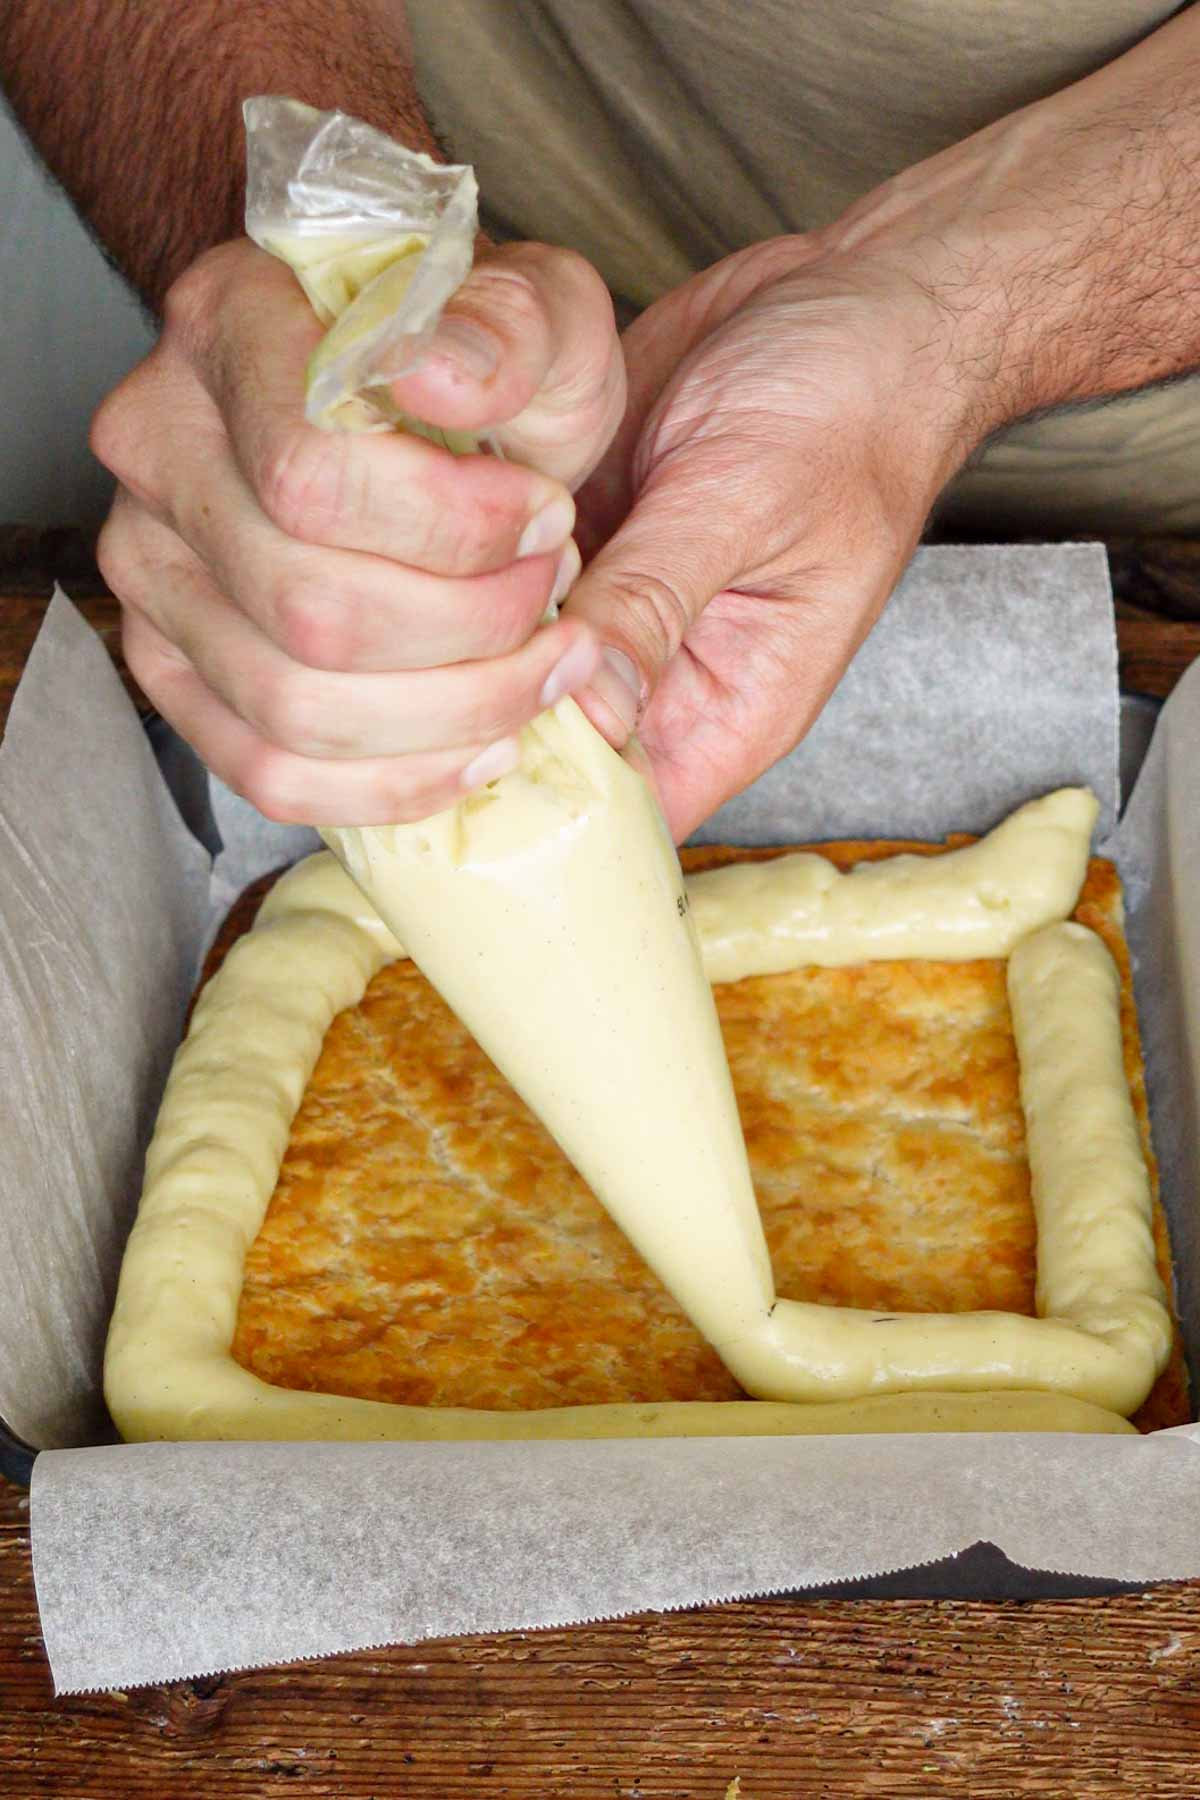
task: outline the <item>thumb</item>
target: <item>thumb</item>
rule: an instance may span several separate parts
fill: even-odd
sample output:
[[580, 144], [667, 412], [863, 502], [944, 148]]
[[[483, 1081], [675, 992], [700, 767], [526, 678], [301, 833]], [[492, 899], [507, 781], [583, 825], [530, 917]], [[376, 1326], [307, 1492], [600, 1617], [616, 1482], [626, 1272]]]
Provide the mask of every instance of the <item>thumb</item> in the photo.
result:
[[589, 685], [574, 696], [597, 729], [620, 750], [637, 725], [665, 669], [712, 598], [737, 581], [746, 566], [745, 550], [722, 502], [721, 486], [694, 466], [685, 477], [678, 466], [660, 473], [640, 496], [627, 520], [588, 566], [573, 589], [564, 611], [589, 623], [604, 648], [600, 668]]
[[449, 301], [420, 361], [405, 373], [389, 378], [393, 400], [401, 409], [444, 429], [493, 434], [505, 455], [574, 486], [590, 472], [623, 414], [625, 393], [624, 367], [608, 292], [596, 271], [575, 252], [524, 242], [492, 251], [477, 263]]

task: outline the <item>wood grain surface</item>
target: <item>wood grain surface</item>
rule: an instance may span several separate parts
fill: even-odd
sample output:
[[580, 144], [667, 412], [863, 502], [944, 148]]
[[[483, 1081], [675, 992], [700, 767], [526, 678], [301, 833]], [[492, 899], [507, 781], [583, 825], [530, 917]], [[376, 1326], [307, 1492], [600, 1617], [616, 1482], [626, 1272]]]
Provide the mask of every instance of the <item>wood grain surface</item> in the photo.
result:
[[[91, 1800], [263, 1800], [302, 1793], [319, 1800], [448, 1800], [477, 1795], [539, 1800], [722, 1800], [736, 1775], [742, 1800], [808, 1800], [809, 1796], [1080, 1800], [1195, 1800], [1200, 1793], [1200, 1583], [1083, 1601], [1005, 1602], [775, 1599], [542, 1632], [460, 1639], [120, 1693], [54, 1699], [41, 1646], [29, 1559], [26, 1496], [0, 1482], [0, 1797], [77, 1796]], [[1200, 545], [1112, 544], [1125, 684], [1164, 694], [1200, 650]], [[62, 578], [115, 649], [116, 609], [89, 575], [78, 535], [0, 532], [0, 646], [0, 729], [53, 578]]]
[[512, 1796], [524, 1800], [720, 1800], [737, 1774], [743, 1800], [804, 1800], [808, 1797], [1044, 1796], [1046, 1800], [1194, 1800], [1200, 1786], [1200, 1589], [1172, 1588], [1114, 1598], [1055, 1602], [755, 1601], [553, 1631], [460, 1639], [120, 1693], [52, 1699], [39, 1642], [21, 1501], [11, 1489], [0, 1498], [0, 1792], [14, 1800], [44, 1795], [109, 1800], [261, 1800], [284, 1794], [322, 1800], [457, 1800], [461, 1796]]

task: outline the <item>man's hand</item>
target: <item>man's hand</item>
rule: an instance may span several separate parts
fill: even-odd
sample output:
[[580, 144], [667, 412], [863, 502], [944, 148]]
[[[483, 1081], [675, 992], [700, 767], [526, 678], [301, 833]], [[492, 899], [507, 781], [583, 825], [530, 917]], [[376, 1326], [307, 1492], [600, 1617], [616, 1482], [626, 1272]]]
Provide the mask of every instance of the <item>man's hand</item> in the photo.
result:
[[623, 743], [636, 716], [672, 829], [680, 838], [797, 741], [811, 723], [899, 577], [940, 489], [988, 434], [1028, 414], [1134, 390], [1200, 368], [1200, 111], [1200, 10], [1190, 8], [1088, 79], [1006, 118], [882, 185], [823, 231], [741, 251], [657, 302], [626, 334], [631, 402], [621, 433], [580, 499], [582, 542], [597, 553], [567, 607], [615, 649], [580, 702], [613, 743]]
[[[611, 652], [581, 703], [595, 724], [619, 746], [636, 720], [672, 830], [679, 839], [795, 744], [812, 723], [904, 570], [938, 492], [968, 450], [962, 390], [947, 377], [939, 309], [910, 279], [886, 276], [867, 260], [831, 256], [816, 237], [769, 242], [726, 260], [653, 305], [625, 335], [631, 402], [622, 430], [580, 499], [584, 547], [603, 544], [574, 592], [567, 615], [589, 621]], [[629, 682], [614, 678], [622, 661]]]
[[100, 543], [100, 565], [123, 605], [125, 658], [146, 693], [219, 775], [271, 817], [317, 823], [380, 823], [426, 816], [516, 764], [515, 732], [542, 708], [586, 683], [597, 669], [601, 646], [582, 618], [536, 628], [548, 600], [563, 596], [579, 569], [571, 491], [599, 460], [623, 415], [624, 368], [607, 292], [587, 262], [569, 252], [522, 244], [486, 255], [452, 301], [423, 364], [392, 387], [399, 407], [438, 426], [490, 432], [506, 455], [457, 458], [415, 436], [321, 433], [303, 421], [305, 363], [322, 332], [291, 273], [243, 239], [210, 252], [170, 290], [160, 345], [101, 407], [92, 446], [122, 485]]
[[[466, 753], [492, 746], [521, 719], [552, 655], [570, 686], [597, 654], [586, 621], [609, 648], [583, 699], [594, 720], [619, 744], [638, 715], [673, 828], [680, 835], [801, 736], [882, 604], [943, 481], [988, 433], [1035, 411], [1129, 391], [1200, 369], [1200, 8], [1186, 8], [1103, 69], [888, 181], [823, 233], [746, 250], [657, 303], [627, 338], [633, 399], [623, 432], [583, 499], [588, 548], [601, 548], [561, 624], [526, 643], [547, 592], [570, 579], [567, 494], [619, 414], [621, 378], [606, 301], [578, 261], [542, 251], [530, 292], [543, 324], [531, 366], [512, 332], [487, 378], [435, 363], [402, 387], [405, 406], [445, 425], [505, 425], [517, 459], [553, 470], [557, 483], [479, 459], [456, 465], [407, 439], [322, 440], [319, 452], [299, 422], [301, 369], [317, 330], [287, 275], [244, 246], [221, 250], [177, 287], [162, 347], [100, 414], [96, 444], [126, 487], [104, 541], [105, 568], [128, 607], [131, 660], [160, 704], [243, 790], [285, 817], [406, 817], [451, 798]], [[19, 117], [102, 238], [150, 298], [242, 216], [241, 95], [292, 92], [321, 108], [339, 104], [420, 149], [437, 148], [420, 108], [401, 7], [165, 0], [0, 0], [0, 74]], [[535, 513], [556, 542], [517, 558]], [[130, 178], [129, 144], [154, 144]]]

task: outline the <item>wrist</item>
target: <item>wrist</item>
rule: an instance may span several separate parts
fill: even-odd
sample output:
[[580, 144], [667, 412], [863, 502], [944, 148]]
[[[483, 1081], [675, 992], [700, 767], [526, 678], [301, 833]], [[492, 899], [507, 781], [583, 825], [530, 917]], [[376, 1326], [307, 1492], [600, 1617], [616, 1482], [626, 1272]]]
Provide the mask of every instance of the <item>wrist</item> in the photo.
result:
[[914, 504], [927, 509], [991, 428], [977, 360], [964, 351], [953, 313], [944, 305], [915, 258], [901, 254], [905, 242], [900, 233], [876, 243], [843, 242], [840, 222], [822, 231], [764, 241], [730, 260], [723, 295], [751, 308], [784, 304], [801, 329], [802, 356], [816, 367], [838, 365], [839, 398], [845, 417], [858, 416], [867, 431], [888, 447], [890, 461], [904, 465], [914, 489]]
[[1020, 168], [1031, 132], [1025, 115], [1017, 115], [885, 183], [830, 226], [824, 236], [829, 259], [875, 284], [896, 315], [908, 319], [908, 337], [915, 340], [914, 379], [923, 394], [922, 405], [941, 419], [948, 450], [959, 466], [993, 432], [1021, 417], [1061, 403], [1064, 368], [1054, 369], [1039, 343], [1040, 312], [1034, 297], [1033, 270], [1049, 261], [1049, 232], [1042, 230], [1037, 209], [1022, 205]]
[[875, 253], [831, 253], [801, 278], [809, 293], [822, 283], [857, 341], [861, 393], [846, 392], [844, 402], [848, 414], [856, 407], [868, 429], [878, 433], [881, 425], [889, 461], [904, 468], [917, 505], [927, 511], [941, 491], [993, 429], [999, 402], [998, 371], [990, 356], [993, 345], [984, 333], [976, 342], [974, 315], [965, 318], [943, 299], [933, 268], [926, 260], [902, 257], [892, 245]]
[[985, 437], [1022, 417], [1070, 404], [1111, 397], [1193, 370], [1200, 359], [1200, 265], [1195, 248], [1195, 171], [1200, 165], [1200, 135], [1191, 98], [1200, 25], [1191, 17], [1083, 81], [1008, 117], [892, 179], [861, 200], [822, 234], [828, 255], [924, 292], [934, 309], [941, 385], [956, 394], [969, 454]]

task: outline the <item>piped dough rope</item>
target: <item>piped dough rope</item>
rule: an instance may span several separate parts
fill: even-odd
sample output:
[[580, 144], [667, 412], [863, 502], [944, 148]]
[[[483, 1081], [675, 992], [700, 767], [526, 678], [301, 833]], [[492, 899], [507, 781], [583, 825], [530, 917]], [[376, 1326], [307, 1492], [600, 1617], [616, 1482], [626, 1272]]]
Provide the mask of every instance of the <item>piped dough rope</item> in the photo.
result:
[[[871, 870], [871, 907], [886, 909], [887, 869], [898, 871], [892, 904], [901, 910], [912, 892], [912, 862], [955, 874], [924, 889], [971, 919], [979, 914], [972, 870], [989, 882], [990, 912], [1037, 926], [1011, 953], [1009, 975], [1039, 1234], [1039, 1318], [998, 1313], [893, 1316], [776, 1300], [753, 1332], [717, 1344], [734, 1375], [762, 1401], [566, 1408], [533, 1413], [490, 1413], [402, 1406], [273, 1388], [239, 1366], [230, 1355], [247, 1253], [262, 1223], [300, 1100], [334, 1015], [359, 1000], [374, 972], [404, 951], [329, 854], [317, 854], [283, 877], [202, 995], [172, 1070], [147, 1162], [145, 1190], [123, 1266], [106, 1359], [107, 1402], [125, 1437], [467, 1438], [966, 1429], [1112, 1429], [1143, 1400], [1169, 1353], [1172, 1326], [1154, 1260], [1148, 1180], [1123, 1070], [1117, 973], [1101, 941], [1081, 926], [1042, 919], [1072, 909], [1083, 877], [1092, 812], [1059, 794], [1024, 807], [989, 839], [936, 859], [890, 859], [841, 878], [850, 886]], [[739, 914], [742, 885], [700, 875], [725, 942], [741, 941], [751, 966], [766, 952]], [[1050, 822], [1067, 833], [1054, 882], [1029, 854]], [[768, 877], [794, 857], [760, 865], [755, 905], [766, 896], [773, 918], [790, 916]], [[805, 931], [830, 934], [806, 900]], [[809, 960], [792, 928], [793, 968]], [[873, 940], [896, 956], [895, 932]], [[677, 1257], [685, 1262], [693, 1247], [681, 1231]], [[973, 926], [971, 955], [986, 955]]]

